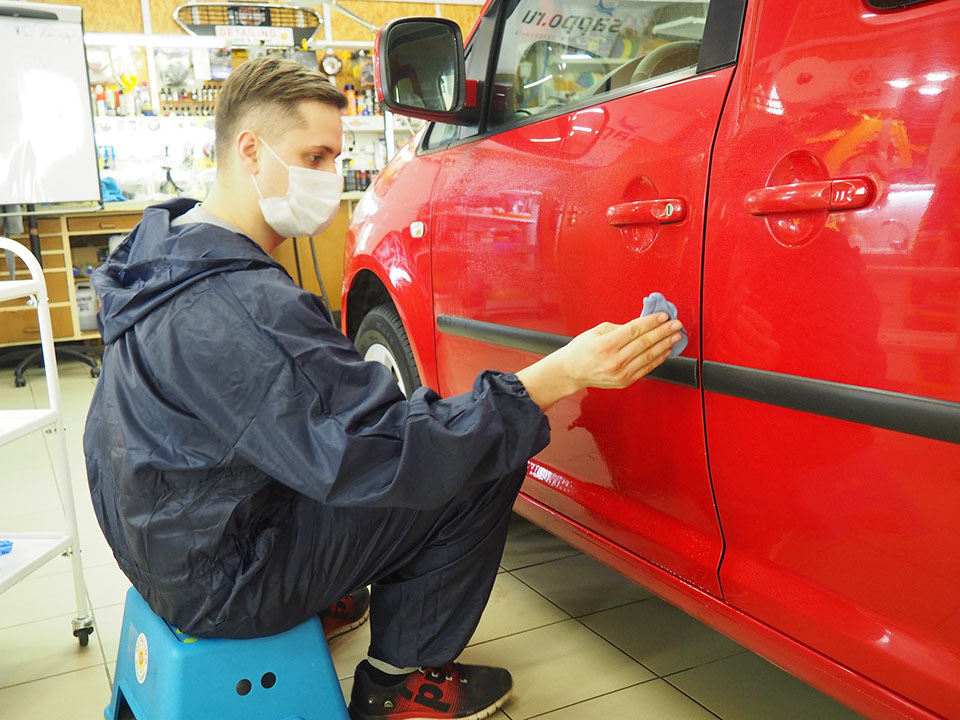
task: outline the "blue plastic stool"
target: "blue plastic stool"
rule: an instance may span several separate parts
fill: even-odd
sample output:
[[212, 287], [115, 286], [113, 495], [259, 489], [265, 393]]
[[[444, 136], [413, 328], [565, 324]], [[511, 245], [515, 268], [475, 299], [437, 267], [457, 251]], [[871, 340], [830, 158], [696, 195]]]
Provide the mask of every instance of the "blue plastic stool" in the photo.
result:
[[104, 712], [106, 720], [119, 720], [132, 717], [138, 720], [202, 720], [228, 718], [235, 720], [348, 720], [347, 710], [319, 619], [314, 618], [282, 634], [258, 639], [236, 640], [198, 638], [179, 632], [154, 613], [132, 587], [127, 594], [111, 702]]

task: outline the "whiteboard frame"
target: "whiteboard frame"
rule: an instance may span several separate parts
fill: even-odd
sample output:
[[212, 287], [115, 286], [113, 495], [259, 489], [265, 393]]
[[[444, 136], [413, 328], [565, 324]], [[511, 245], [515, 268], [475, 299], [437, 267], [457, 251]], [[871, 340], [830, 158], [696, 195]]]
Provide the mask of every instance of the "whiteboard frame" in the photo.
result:
[[[83, 8], [80, 6], [33, 2], [26, 3], [21, 0], [0, 0], [0, 21], [6, 17], [46, 20], [60, 22], [77, 22], [72, 18], [78, 18], [79, 24], [87, 91], [86, 95], [90, 110], [90, 130], [93, 136], [93, 160], [97, 175], [97, 199], [68, 200], [46, 203], [39, 201], [19, 204], [26, 206], [27, 211], [22, 213], [12, 213], [18, 215], [31, 215], [58, 214], [60, 210], [44, 211], [34, 211], [33, 207], [38, 204], [50, 205], [92, 202], [98, 203], [98, 207], [90, 211], [100, 210], [104, 208], [99, 159], [96, 140], [93, 102], [89, 91], [90, 85], [87, 46], [82, 40], [85, 33], [83, 17]], [[0, 207], [18, 203], [7, 203], [0, 196]], [[4, 217], [12, 214], [8, 213], [0, 216]]]

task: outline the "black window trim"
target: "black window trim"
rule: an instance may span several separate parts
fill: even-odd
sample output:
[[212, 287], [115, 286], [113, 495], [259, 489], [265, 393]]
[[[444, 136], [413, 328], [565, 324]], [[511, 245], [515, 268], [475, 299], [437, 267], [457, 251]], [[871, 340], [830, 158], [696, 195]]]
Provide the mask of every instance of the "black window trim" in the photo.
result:
[[907, 7], [925, 2], [929, 2], [931, 0], [864, 0], [871, 7], [880, 10], [899, 10]]
[[[481, 104], [482, 111], [478, 133], [427, 149], [424, 145], [436, 124], [432, 122], [418, 147], [417, 155], [426, 155], [458, 147], [538, 122], [554, 118], [638, 93], [652, 91], [668, 85], [664, 84], [647, 86], [632, 84], [618, 90], [587, 98], [581, 102], [562, 106], [553, 111], [537, 114], [516, 122], [501, 125], [492, 130], [487, 128], [489, 101], [496, 64], [501, 49], [505, 22], [504, 9], [510, 0], [499, 0], [496, 20], [497, 24], [481, 97], [477, 99]], [[735, 65], [739, 55], [747, 0], [711, 0], [706, 20], [700, 59], [694, 77]]]
[[[494, 19], [495, 25], [489, 53], [486, 60], [487, 68], [477, 101], [480, 106], [481, 113], [478, 122], [478, 129], [477, 133], [468, 137], [441, 144], [434, 148], [425, 148], [424, 145], [429, 142], [429, 138], [438, 123], [432, 121], [417, 149], [417, 155], [425, 155], [455, 147], [477, 139], [483, 132], [486, 123], [489, 110], [488, 95], [492, 83], [494, 64], [491, 60], [499, 50], [502, 38], [504, 8], [509, 0], [493, 0], [497, 3], [495, 7], [496, 15]], [[477, 33], [476, 30], [471, 36], [464, 54], [472, 46]], [[475, 29], [479, 31], [480, 25]]]

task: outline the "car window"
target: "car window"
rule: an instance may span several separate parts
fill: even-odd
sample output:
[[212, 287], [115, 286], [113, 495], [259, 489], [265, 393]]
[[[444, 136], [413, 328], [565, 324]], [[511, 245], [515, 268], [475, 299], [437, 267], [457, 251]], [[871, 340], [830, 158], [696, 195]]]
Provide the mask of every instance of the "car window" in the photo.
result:
[[[465, 50], [465, 78], [484, 83], [492, 48], [496, 25], [497, 3], [491, 3]], [[480, 124], [461, 126], [434, 122], [423, 140], [422, 149], [432, 150], [446, 145], [458, 139], [476, 135]]]
[[458, 131], [459, 127], [455, 125], [443, 123], [433, 123], [429, 129], [421, 147], [428, 150], [443, 146], [457, 139], [459, 135]]
[[494, 82], [490, 126], [502, 125], [599, 96], [639, 83], [661, 79], [664, 83], [694, 72], [699, 58], [709, 0], [688, 0], [677, 2], [660, 2], [652, 0], [513, 0], [507, 8]]

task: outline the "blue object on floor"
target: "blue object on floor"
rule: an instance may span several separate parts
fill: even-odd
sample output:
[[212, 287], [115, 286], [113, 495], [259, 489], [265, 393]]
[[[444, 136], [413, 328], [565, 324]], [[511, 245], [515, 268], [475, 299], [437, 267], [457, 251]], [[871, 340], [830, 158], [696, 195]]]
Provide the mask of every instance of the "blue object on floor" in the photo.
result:
[[[675, 305], [667, 300], [663, 294], [655, 291], [644, 299], [641, 317], [647, 316], [659, 312], [666, 312], [672, 321], [678, 318], [678, 314], [677, 309]], [[689, 341], [685, 327], [681, 331], [681, 340], [672, 348], [671, 357], [676, 356], [681, 354], [687, 346]]]
[[0, 540], [0, 555], [9, 554], [12, 550], [13, 546], [13, 542], [8, 540]]
[[286, 632], [265, 638], [238, 640], [197, 638], [177, 631], [153, 612], [135, 589], [131, 588], [127, 594], [111, 702], [104, 711], [106, 720], [134, 717], [138, 720], [196, 720], [200, 718], [228, 718], [235, 720], [348, 720], [347, 710], [319, 618], [314, 618]]

